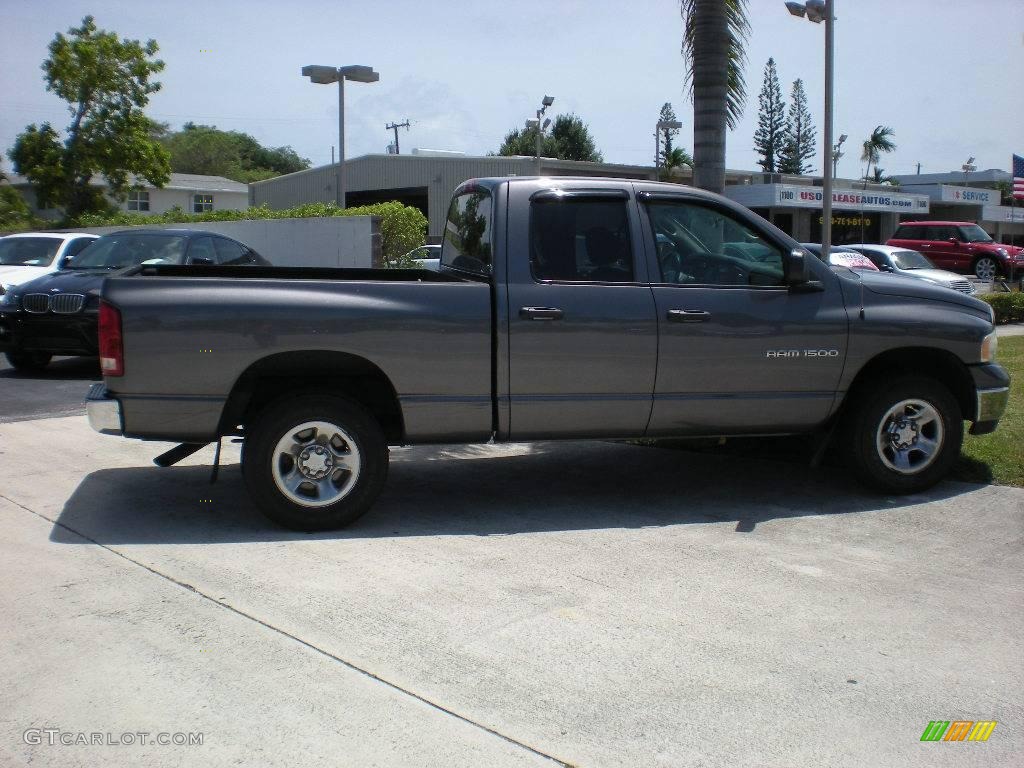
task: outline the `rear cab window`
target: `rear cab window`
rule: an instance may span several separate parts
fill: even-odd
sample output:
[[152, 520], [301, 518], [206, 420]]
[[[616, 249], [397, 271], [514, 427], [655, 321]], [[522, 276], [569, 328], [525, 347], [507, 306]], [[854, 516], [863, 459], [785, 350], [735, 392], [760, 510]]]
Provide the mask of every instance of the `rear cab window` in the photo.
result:
[[478, 184], [468, 183], [460, 187], [450, 204], [443, 237], [440, 263], [445, 267], [483, 277], [490, 277], [493, 269], [493, 201], [490, 190]]
[[544, 197], [532, 201], [530, 219], [530, 272], [536, 281], [602, 282], [631, 282], [635, 280], [626, 199], [601, 199], [575, 198], [570, 195], [563, 197]]

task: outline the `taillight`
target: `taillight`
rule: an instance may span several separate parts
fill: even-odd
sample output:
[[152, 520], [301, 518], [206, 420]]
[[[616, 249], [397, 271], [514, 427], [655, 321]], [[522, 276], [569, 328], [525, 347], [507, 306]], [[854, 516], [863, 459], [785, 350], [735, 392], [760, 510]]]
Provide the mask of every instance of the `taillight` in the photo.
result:
[[122, 376], [124, 372], [123, 355], [123, 346], [120, 311], [111, 304], [101, 301], [99, 312], [99, 350], [101, 371], [106, 376]]

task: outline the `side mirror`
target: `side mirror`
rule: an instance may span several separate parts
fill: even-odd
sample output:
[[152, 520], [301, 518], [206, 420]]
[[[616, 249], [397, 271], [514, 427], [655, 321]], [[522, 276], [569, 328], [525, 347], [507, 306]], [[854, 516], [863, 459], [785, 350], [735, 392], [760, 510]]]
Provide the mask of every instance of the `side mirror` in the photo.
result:
[[66, 255], [60, 257], [57, 264], [57, 269], [62, 270], [66, 268], [71, 261], [73, 257]]
[[789, 285], [807, 283], [809, 280], [809, 268], [806, 258], [806, 252], [801, 249], [795, 249], [783, 256], [783, 272], [784, 282]]

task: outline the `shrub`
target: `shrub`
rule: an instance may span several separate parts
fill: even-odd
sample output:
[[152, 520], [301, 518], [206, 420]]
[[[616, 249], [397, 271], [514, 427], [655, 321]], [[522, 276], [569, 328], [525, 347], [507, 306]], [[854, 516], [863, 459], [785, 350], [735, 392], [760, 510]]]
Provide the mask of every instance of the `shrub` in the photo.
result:
[[384, 266], [393, 268], [406, 266], [401, 257], [409, 251], [425, 243], [427, 220], [420, 210], [395, 201], [344, 209], [337, 208], [337, 204], [317, 202], [280, 210], [271, 210], [265, 206], [251, 207], [245, 210], [219, 210], [202, 213], [188, 213], [178, 208], [156, 215], [121, 212], [110, 214], [84, 214], [64, 224], [75, 227], [130, 226], [179, 223], [186, 224], [221, 221], [366, 215], [379, 216]]
[[985, 294], [979, 298], [991, 305], [994, 311], [996, 324], [1001, 324], [1015, 322], [1024, 322], [1024, 293], [1015, 292], [1011, 293], [997, 293]]

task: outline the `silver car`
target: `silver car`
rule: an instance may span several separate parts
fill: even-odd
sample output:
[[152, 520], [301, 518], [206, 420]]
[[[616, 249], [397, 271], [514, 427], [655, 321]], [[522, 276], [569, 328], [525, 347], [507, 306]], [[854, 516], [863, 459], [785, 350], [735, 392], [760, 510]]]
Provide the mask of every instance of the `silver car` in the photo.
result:
[[936, 268], [932, 262], [920, 252], [902, 247], [874, 244], [851, 244], [842, 247], [857, 251], [865, 255], [882, 271], [925, 280], [967, 294], [975, 293], [974, 284], [963, 275]]

